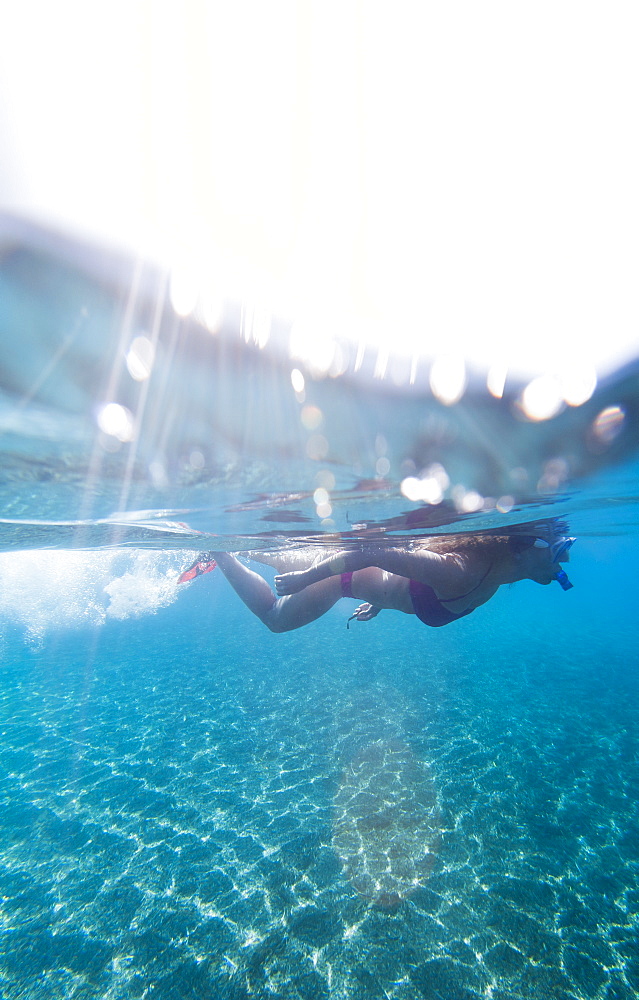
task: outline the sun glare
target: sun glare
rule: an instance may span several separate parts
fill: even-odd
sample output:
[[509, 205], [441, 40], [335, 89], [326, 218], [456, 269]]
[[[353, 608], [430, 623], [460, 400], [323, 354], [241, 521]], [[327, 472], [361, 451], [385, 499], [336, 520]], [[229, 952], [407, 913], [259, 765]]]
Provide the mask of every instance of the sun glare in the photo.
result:
[[[345, 369], [334, 325], [348, 316], [355, 368], [361, 367], [365, 344], [372, 350], [375, 377], [409, 385], [430, 368], [433, 392], [449, 405], [463, 396], [467, 371], [479, 368], [492, 395], [503, 395], [506, 372], [547, 380], [530, 385], [522, 405], [531, 420], [541, 419], [561, 405], [578, 406], [592, 394], [597, 376], [637, 349], [638, 308], [634, 288], [634, 235], [639, 227], [639, 143], [632, 122], [639, 75], [635, 47], [639, 10], [634, 4], [607, 10], [570, 3], [549, 8], [510, 4], [413, 5], [280, 3], [154, 4], [140, 0], [100, 5], [65, 0], [55, 3], [14, 4], [0, 35], [0, 91], [4, 96], [0, 148], [8, 179], [3, 206], [151, 256], [171, 269], [170, 298], [178, 316], [196, 315], [215, 333], [220, 327], [222, 301], [238, 299], [244, 307], [241, 336], [263, 348], [271, 338], [271, 315], [293, 322], [290, 358], [313, 374], [330, 375]], [[589, 344], [591, 366], [551, 387], [555, 348], [577, 352], [577, 345]]]
[[102, 406], [98, 412], [97, 417], [98, 426], [104, 433], [115, 438], [122, 443], [131, 441], [133, 437], [133, 416], [130, 410], [126, 407], [115, 402], [111, 402]]

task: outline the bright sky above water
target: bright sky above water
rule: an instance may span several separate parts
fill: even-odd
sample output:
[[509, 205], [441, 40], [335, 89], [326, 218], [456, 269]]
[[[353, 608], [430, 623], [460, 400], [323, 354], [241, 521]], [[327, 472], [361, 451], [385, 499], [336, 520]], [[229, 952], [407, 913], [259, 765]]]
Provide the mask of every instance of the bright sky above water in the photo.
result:
[[174, 268], [183, 308], [197, 301], [215, 329], [216, 301], [229, 294], [250, 303], [254, 335], [266, 343], [271, 312], [294, 320], [298, 347], [321, 354], [323, 340], [344, 333], [380, 347], [380, 354], [457, 358], [494, 373], [507, 370], [566, 380], [579, 359], [581, 383], [637, 353], [639, 309], [635, 292], [639, 222], [639, 138], [633, 125], [639, 82], [639, 11], [635, 3], [415, 3], [205, 2], [26, 0], [3, 8], [0, 54], [0, 206], [111, 244], [142, 250]]

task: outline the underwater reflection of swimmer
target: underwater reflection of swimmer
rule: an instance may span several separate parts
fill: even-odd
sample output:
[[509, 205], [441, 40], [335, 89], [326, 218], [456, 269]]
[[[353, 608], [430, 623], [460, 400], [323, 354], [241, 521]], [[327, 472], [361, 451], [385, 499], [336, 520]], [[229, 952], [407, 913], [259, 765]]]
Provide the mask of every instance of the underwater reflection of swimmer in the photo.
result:
[[360, 547], [340, 550], [322, 558], [316, 549], [276, 553], [254, 552], [245, 554], [251, 559], [274, 567], [278, 572], [275, 582], [278, 598], [264, 578], [231, 553], [212, 552], [198, 558], [213, 560], [244, 603], [271, 631], [279, 633], [297, 629], [321, 617], [342, 597], [352, 597], [363, 601], [351, 618], [366, 622], [383, 610], [394, 610], [413, 615], [432, 628], [447, 625], [467, 615], [494, 596], [500, 586], [528, 579], [544, 585], [557, 580], [566, 591], [571, 585], [560, 563], [568, 560], [568, 551], [575, 539], [559, 532], [566, 527], [551, 522], [546, 531], [536, 528], [536, 534], [442, 536], [417, 540], [407, 547], [392, 547], [363, 543]]

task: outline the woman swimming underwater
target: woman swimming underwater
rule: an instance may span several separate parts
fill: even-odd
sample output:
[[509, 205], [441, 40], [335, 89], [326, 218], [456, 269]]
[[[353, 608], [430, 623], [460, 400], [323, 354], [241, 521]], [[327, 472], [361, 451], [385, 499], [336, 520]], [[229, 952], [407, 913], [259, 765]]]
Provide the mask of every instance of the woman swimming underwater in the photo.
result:
[[[430, 627], [441, 627], [464, 617], [492, 598], [500, 586], [528, 579], [544, 585], [557, 580], [566, 591], [571, 585], [560, 564], [568, 560], [568, 552], [575, 539], [559, 532], [566, 527], [552, 524], [550, 528], [529, 534], [492, 535], [488, 534], [439, 536], [417, 540], [405, 548], [365, 543], [357, 548], [342, 549], [323, 558], [316, 556], [312, 562], [304, 551], [295, 550], [276, 553], [258, 552], [246, 553], [250, 559], [272, 566], [279, 572], [275, 579], [276, 595], [264, 578], [252, 570], [233, 553], [211, 552], [198, 557], [198, 565], [207, 560], [215, 562], [243, 602], [271, 631], [278, 633], [297, 629], [321, 617], [342, 597], [350, 597], [363, 601], [349, 620], [368, 621], [382, 610], [396, 610], [417, 617]], [[303, 559], [305, 568], [295, 569]]]

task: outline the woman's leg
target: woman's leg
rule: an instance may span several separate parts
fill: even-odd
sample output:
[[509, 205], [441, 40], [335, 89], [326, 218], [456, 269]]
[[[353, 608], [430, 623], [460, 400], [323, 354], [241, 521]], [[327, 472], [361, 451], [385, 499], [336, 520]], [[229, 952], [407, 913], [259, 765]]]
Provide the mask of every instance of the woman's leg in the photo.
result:
[[319, 618], [329, 610], [342, 595], [339, 577], [327, 579], [309, 587], [303, 593], [277, 598], [265, 580], [238, 560], [234, 555], [225, 552], [213, 553], [217, 565], [245, 605], [273, 632], [283, 632], [299, 628]]
[[317, 563], [295, 570], [291, 570], [280, 573], [275, 577], [275, 585], [278, 594], [283, 595], [299, 593], [305, 588], [321, 580], [348, 572], [352, 573], [371, 567], [377, 568], [400, 575], [409, 576], [409, 572], [403, 572], [406, 567], [405, 556], [409, 554], [401, 549], [369, 549], [340, 550], [332, 553]]
[[239, 554], [252, 561], [257, 562], [274, 568], [279, 574], [283, 574], [306, 569], [313, 566], [326, 556], [326, 548], [314, 545], [310, 545], [300, 548], [278, 551], [253, 550]]
[[[373, 567], [394, 575], [423, 582], [438, 590], [461, 590], [471, 577], [465, 563], [452, 554], [443, 555], [423, 548], [412, 550], [390, 547], [366, 548], [336, 552], [307, 569], [275, 575], [275, 585], [278, 595], [289, 595], [299, 593], [305, 588], [319, 581], [347, 572], [354, 572]], [[485, 572], [484, 560], [479, 560], [476, 570], [477, 574]]]

